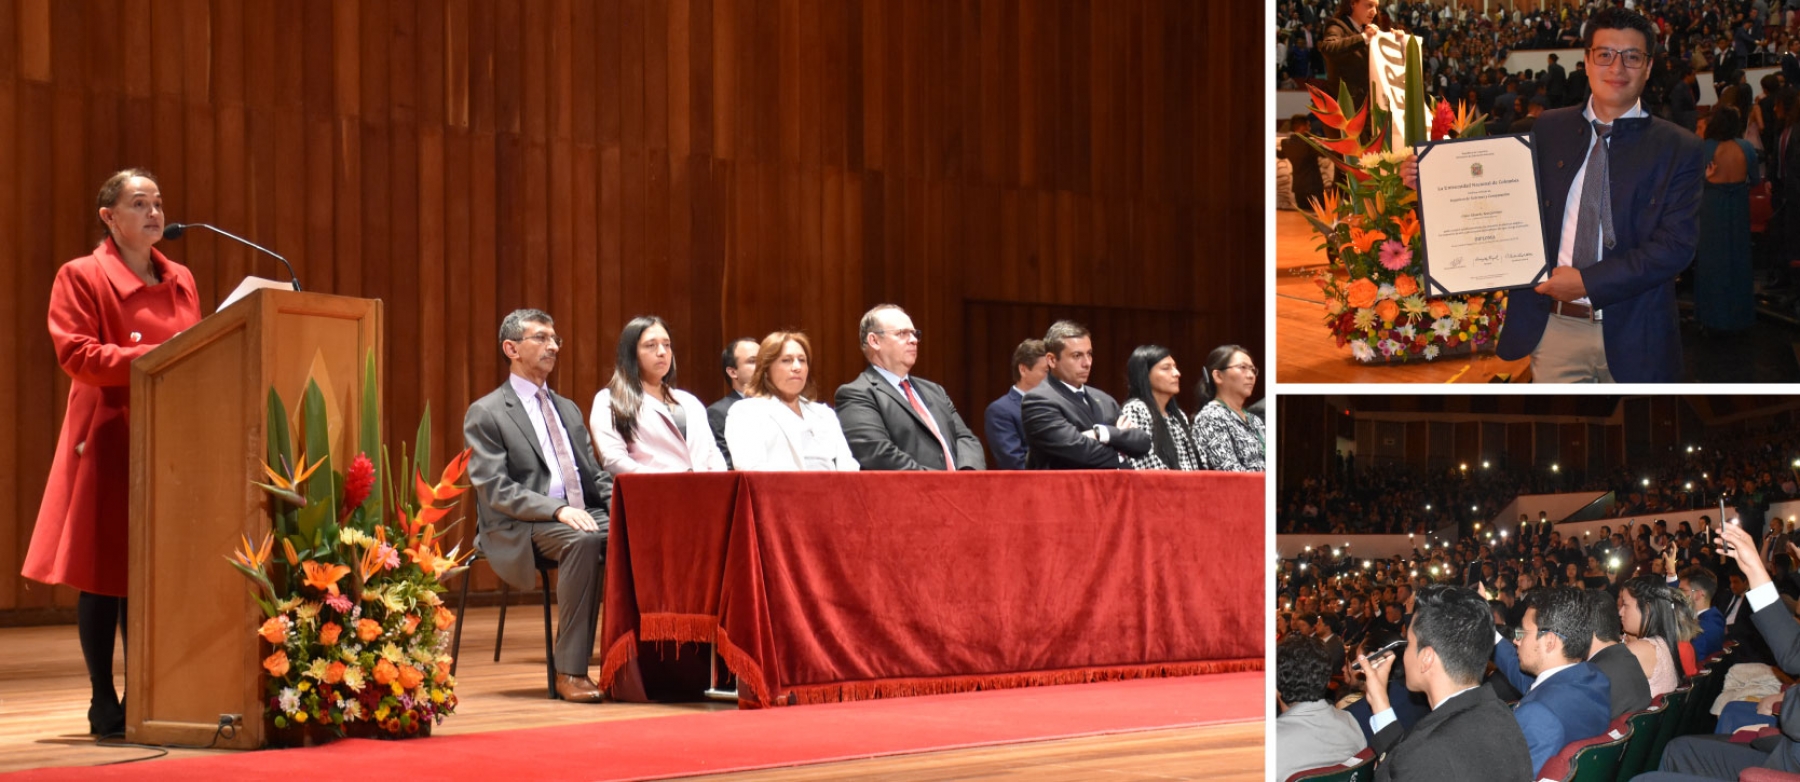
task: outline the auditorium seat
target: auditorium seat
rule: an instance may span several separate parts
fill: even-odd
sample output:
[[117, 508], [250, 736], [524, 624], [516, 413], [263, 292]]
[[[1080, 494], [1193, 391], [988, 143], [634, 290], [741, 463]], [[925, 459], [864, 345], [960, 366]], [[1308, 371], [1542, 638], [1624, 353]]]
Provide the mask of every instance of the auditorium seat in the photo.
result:
[[1366, 748], [1351, 758], [1354, 763], [1343, 763], [1302, 771], [1288, 777], [1287, 782], [1370, 782], [1374, 775], [1373, 751]]
[[1630, 736], [1627, 715], [1622, 715], [1609, 726], [1609, 732], [1569, 744], [1548, 760], [1537, 775], [1538, 782], [1612, 782], [1617, 775], [1623, 754]]
[[1686, 715], [1684, 710], [1689, 702], [1692, 689], [1691, 685], [1685, 685], [1665, 695], [1665, 715], [1658, 720], [1655, 739], [1646, 755], [1646, 766], [1643, 770], [1652, 770], [1659, 767], [1661, 757], [1666, 746], [1678, 733], [1683, 726]]
[[1664, 696], [1657, 696], [1646, 709], [1624, 715], [1614, 722], [1625, 721], [1628, 730], [1623, 734], [1627, 741], [1622, 754], [1616, 779], [1620, 782], [1627, 782], [1640, 773], [1653, 768], [1655, 764], [1648, 762], [1647, 756], [1659, 727], [1659, 721], [1667, 714]]

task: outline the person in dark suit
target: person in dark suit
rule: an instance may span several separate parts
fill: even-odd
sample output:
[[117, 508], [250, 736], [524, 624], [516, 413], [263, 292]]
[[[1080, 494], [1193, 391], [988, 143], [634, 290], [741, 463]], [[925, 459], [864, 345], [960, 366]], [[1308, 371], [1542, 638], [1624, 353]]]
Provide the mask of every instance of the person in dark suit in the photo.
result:
[[[1800, 774], [1800, 708], [1787, 708], [1785, 703], [1778, 721], [1779, 732], [1747, 744], [1736, 743], [1721, 735], [1685, 736], [1670, 741], [1663, 755], [1659, 772], [1637, 776], [1639, 782], [1673, 782], [1701, 779], [1736, 780], [1745, 768], [1759, 767]], [[1744, 596], [1753, 610], [1752, 619], [1771, 647], [1774, 663], [1789, 675], [1800, 674], [1800, 625], [1785, 606], [1765, 566], [1754, 539], [1737, 524], [1725, 524], [1721, 532], [1750, 587]]]
[[1519, 118], [1513, 121], [1507, 129], [1507, 133], [1516, 134], [1525, 134], [1530, 133], [1539, 118], [1547, 107], [1547, 99], [1542, 95], [1531, 98], [1525, 110]]
[[[1549, 277], [1534, 288], [1513, 290], [1508, 297], [1506, 321], [1496, 351], [1506, 361], [1530, 357], [1534, 382], [1669, 382], [1681, 380], [1683, 365], [1675, 291], [1675, 280], [1693, 259], [1698, 240], [1698, 213], [1705, 171], [1701, 141], [1683, 128], [1651, 116], [1640, 103], [1653, 59], [1655, 29], [1641, 14], [1610, 6], [1591, 16], [1585, 42], [1592, 95], [1586, 107], [1546, 111], [1534, 126], [1534, 159], [1539, 178], [1546, 249], [1556, 262]], [[1416, 186], [1416, 163], [1401, 174]]]
[[1582, 594], [1588, 602], [1588, 614], [1592, 639], [1588, 661], [1608, 677], [1610, 696], [1610, 718], [1616, 718], [1627, 713], [1640, 711], [1648, 707], [1652, 699], [1648, 679], [1636, 657], [1622, 642], [1621, 622], [1612, 594], [1600, 589], [1587, 589]]
[[1400, 728], [1387, 696], [1388, 676], [1393, 664], [1391, 655], [1357, 659], [1365, 674], [1375, 736], [1371, 744], [1378, 756], [1376, 782], [1423, 780], [1479, 779], [1495, 782], [1521, 782], [1532, 778], [1532, 755], [1519, 725], [1505, 704], [1489, 689], [1478, 685], [1494, 646], [1492, 617], [1488, 604], [1468, 588], [1435, 585], [1419, 590], [1403, 656], [1408, 690], [1427, 693], [1433, 709], [1410, 729]]
[[740, 337], [727, 345], [721, 357], [722, 370], [732, 388], [728, 395], [707, 407], [708, 420], [716, 442], [726, 461], [728, 470], [732, 465], [731, 456], [725, 440], [725, 427], [729, 410], [737, 402], [747, 397], [754, 372], [759, 341], [749, 337]]
[[1696, 77], [1692, 70], [1685, 70], [1669, 93], [1670, 120], [1691, 133], [1696, 131], [1698, 116], [1696, 85]]
[[1549, 64], [1545, 71], [1545, 94], [1552, 105], [1559, 107], [1566, 105], [1568, 79], [1566, 69], [1559, 62], [1559, 55], [1552, 53], [1547, 56]]
[[984, 415], [984, 426], [988, 446], [994, 457], [994, 469], [1011, 470], [1025, 470], [1026, 453], [1021, 406], [1025, 395], [1042, 383], [1048, 374], [1048, 362], [1042, 339], [1026, 339], [1016, 348], [1012, 357], [1013, 384], [1007, 392], [988, 406]]
[[839, 387], [835, 395], [837, 415], [846, 440], [863, 470], [985, 470], [982, 442], [969, 430], [942, 386], [909, 374], [916, 361], [921, 334], [905, 311], [894, 304], [880, 304], [865, 313], [859, 326], [861, 349], [869, 365], [860, 376]]
[[555, 365], [562, 342], [548, 313], [526, 308], [507, 315], [499, 331], [501, 349], [511, 365], [508, 381], [471, 405], [464, 419], [464, 438], [470, 450], [469, 477], [477, 496], [477, 544], [498, 576], [514, 587], [529, 592], [535, 581], [534, 552], [558, 563], [557, 598], [559, 614], [555, 644], [556, 693], [565, 701], [595, 703], [603, 697], [586, 670], [595, 642], [603, 561], [609, 529], [608, 510], [612, 486], [611, 476], [600, 468], [579, 407], [548, 389], [546, 382]]
[[1069, 321], [1058, 321], [1049, 328], [1044, 339], [1051, 377], [1027, 394], [1022, 402], [1022, 418], [1028, 449], [1026, 469], [1120, 469], [1128, 466], [1127, 457], [1143, 457], [1152, 447], [1150, 433], [1138, 428], [1120, 428], [1121, 407], [1108, 393], [1086, 385], [1092, 366], [1092, 336], [1085, 326]]
[[1334, 100], [1340, 95], [1340, 86], [1347, 89], [1355, 105], [1360, 108], [1364, 105], [1369, 87], [1370, 40], [1380, 31], [1376, 24], [1378, 12], [1376, 0], [1339, 0], [1336, 11], [1325, 23], [1317, 49], [1324, 58], [1329, 86], [1327, 92]]
[[1711, 605], [1712, 595], [1717, 591], [1717, 579], [1710, 570], [1694, 565], [1679, 571], [1679, 586], [1693, 607], [1701, 631], [1691, 641], [1696, 659], [1702, 661], [1722, 649], [1725, 637], [1725, 621], [1723, 613]]
[[1297, 114], [1289, 120], [1289, 135], [1283, 138], [1277, 150], [1277, 157], [1291, 162], [1291, 189], [1296, 209], [1304, 211], [1311, 209], [1314, 201], [1323, 198], [1325, 190], [1324, 178], [1321, 172], [1319, 151], [1301, 137], [1308, 131], [1310, 120], [1307, 114]]
[[1513, 712], [1530, 750], [1533, 776], [1566, 744], [1605, 733], [1610, 719], [1610, 682], [1605, 674], [1586, 660], [1592, 637], [1587, 604], [1579, 588], [1545, 587], [1530, 593], [1517, 644], [1499, 639], [1495, 646], [1495, 664], [1523, 694]]

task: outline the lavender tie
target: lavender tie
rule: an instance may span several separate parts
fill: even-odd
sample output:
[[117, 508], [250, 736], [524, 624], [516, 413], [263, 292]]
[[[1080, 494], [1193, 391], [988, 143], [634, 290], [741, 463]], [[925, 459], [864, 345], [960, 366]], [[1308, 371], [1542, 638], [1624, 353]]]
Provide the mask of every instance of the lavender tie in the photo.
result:
[[560, 420], [551, 401], [547, 388], [540, 388], [536, 394], [544, 421], [547, 434], [552, 442], [565, 489], [565, 498], [569, 505], [578, 509], [585, 510], [584, 493], [566, 438], [560, 436], [556, 422]]

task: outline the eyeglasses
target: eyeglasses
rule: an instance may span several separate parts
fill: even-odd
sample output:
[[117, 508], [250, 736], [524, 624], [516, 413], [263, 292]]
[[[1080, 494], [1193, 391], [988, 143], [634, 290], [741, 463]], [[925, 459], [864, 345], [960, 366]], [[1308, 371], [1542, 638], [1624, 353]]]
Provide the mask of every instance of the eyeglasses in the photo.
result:
[[922, 341], [922, 331], [918, 329], [897, 329], [895, 330], [876, 330], [872, 333], [883, 334], [891, 334], [903, 342], [909, 339], [917, 339]]
[[559, 348], [564, 344], [564, 338], [558, 335], [540, 333], [524, 337], [519, 340], [514, 340], [519, 342], [532, 341], [551, 344]]
[[1644, 68], [1649, 59], [1649, 55], [1644, 51], [1636, 49], [1619, 50], [1603, 47], [1594, 47], [1587, 50], [1596, 66], [1605, 67], [1612, 65], [1616, 59], [1621, 58], [1626, 68], [1635, 70]]
[[1256, 377], [1259, 373], [1257, 366], [1250, 364], [1245, 365], [1229, 365], [1224, 369], [1237, 369], [1243, 371], [1248, 374]]

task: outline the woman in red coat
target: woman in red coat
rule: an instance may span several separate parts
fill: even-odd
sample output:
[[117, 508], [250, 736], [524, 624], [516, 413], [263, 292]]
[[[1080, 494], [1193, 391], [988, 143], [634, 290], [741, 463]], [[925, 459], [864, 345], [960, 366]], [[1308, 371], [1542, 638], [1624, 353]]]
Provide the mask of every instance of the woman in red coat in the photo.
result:
[[92, 254], [67, 262], [58, 272], [51, 295], [48, 325], [59, 363], [72, 379], [64, 423], [23, 571], [24, 576], [44, 583], [69, 585], [79, 590], [78, 632], [93, 691], [89, 714], [90, 731], [99, 736], [123, 733], [124, 713], [111, 673], [116, 628], [122, 625], [127, 582], [130, 362], [201, 319], [196, 287], [190, 271], [153, 249], [162, 236], [164, 217], [159, 187], [150, 173], [132, 168], [113, 175], [100, 188], [97, 213], [108, 235]]

